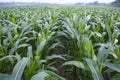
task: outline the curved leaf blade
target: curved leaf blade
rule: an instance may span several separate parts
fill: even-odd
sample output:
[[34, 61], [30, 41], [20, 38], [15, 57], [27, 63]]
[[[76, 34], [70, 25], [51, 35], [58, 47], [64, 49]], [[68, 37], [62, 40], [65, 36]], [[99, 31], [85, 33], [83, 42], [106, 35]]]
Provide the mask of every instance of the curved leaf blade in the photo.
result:
[[24, 58], [18, 62], [15, 66], [11, 75], [11, 76], [10, 80], [20, 80], [23, 73], [25, 67], [29, 59], [30, 58]]
[[40, 72], [34, 75], [31, 79], [32, 80], [45, 80], [45, 78], [49, 76], [49, 74], [43, 71], [41, 72]]
[[73, 65], [77, 67], [78, 68], [84, 69], [85, 71], [85, 67], [84, 64], [79, 61], [68, 61], [64, 63], [63, 62], [62, 66]]
[[96, 63], [93, 61], [89, 59], [85, 59], [88, 65], [88, 67], [89, 67], [92, 74], [94, 80], [104, 80], [101, 73], [100, 72]]
[[4, 74], [0, 73], [0, 80], [9, 80], [10, 79], [10, 75], [6, 74]]

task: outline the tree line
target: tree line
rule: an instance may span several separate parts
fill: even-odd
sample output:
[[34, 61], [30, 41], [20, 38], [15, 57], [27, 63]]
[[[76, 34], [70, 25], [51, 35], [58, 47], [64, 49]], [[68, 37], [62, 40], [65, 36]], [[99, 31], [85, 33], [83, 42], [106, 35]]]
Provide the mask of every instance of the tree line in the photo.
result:
[[110, 4], [113, 6], [120, 7], [120, 0], [116, 0]]

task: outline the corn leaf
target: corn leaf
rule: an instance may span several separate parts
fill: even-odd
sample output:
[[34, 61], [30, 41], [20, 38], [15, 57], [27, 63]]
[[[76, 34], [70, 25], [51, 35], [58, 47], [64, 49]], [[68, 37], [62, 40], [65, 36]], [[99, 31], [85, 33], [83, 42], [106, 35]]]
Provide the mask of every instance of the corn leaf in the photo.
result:
[[72, 66], [73, 65], [77, 67], [78, 68], [84, 69], [85, 71], [85, 67], [83, 63], [79, 61], [69, 61], [65, 62], [61, 65], [64, 66], [71, 65]]
[[31, 79], [32, 80], [45, 80], [45, 78], [49, 76], [49, 74], [43, 71], [41, 72], [40, 72], [34, 75]]
[[94, 80], [104, 80], [102, 76], [102, 75], [98, 69], [98, 68], [97, 64], [93, 61], [89, 59], [85, 59], [87, 63], [89, 68], [90, 68], [90, 72], [92, 73], [92, 76]]
[[0, 80], [9, 80], [10, 79], [10, 75], [6, 74], [4, 74], [0, 73]]
[[101, 65], [103, 65], [109, 68], [118, 72], [120, 72], [120, 64], [111, 63], [107, 62], [106, 62]]
[[25, 67], [29, 59], [30, 58], [24, 58], [16, 64], [11, 75], [11, 76], [10, 80], [21, 80], [22, 75]]

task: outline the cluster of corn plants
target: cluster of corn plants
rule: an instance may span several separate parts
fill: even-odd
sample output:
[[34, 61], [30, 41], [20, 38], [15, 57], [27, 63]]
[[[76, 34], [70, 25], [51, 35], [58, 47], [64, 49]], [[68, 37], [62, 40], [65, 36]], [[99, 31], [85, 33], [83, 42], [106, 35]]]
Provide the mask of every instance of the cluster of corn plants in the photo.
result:
[[[58, 7], [53, 6], [49, 7], [1, 7], [0, 10], [0, 80], [119, 80], [120, 78], [120, 69], [119, 71], [120, 65], [120, 9], [111, 7]], [[65, 71], [64, 75], [61, 74], [61, 69]]]

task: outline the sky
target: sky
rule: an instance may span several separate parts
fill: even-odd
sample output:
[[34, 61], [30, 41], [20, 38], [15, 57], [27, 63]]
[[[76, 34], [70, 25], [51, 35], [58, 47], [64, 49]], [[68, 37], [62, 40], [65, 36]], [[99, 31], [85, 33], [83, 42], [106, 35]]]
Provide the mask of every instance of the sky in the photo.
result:
[[107, 3], [109, 3], [116, 0], [0, 0], [0, 2], [14, 2], [12, 1], [17, 2], [37, 2], [50, 3], [57, 3], [61, 4], [66, 3], [73, 3], [84, 2], [85, 3], [97, 1]]

